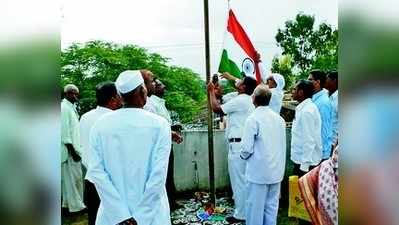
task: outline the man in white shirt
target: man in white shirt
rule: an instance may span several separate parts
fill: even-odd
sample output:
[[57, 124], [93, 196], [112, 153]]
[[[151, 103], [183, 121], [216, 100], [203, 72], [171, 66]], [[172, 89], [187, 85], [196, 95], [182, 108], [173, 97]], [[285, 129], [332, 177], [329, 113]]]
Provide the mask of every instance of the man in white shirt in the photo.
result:
[[233, 192], [233, 197], [235, 204], [235, 210], [232, 217], [227, 217], [226, 220], [231, 223], [241, 222], [245, 220], [245, 207], [246, 193], [245, 170], [246, 165], [244, 160], [240, 159], [241, 141], [244, 124], [249, 115], [254, 109], [251, 96], [257, 84], [256, 80], [248, 76], [238, 82], [237, 87], [238, 95], [221, 106], [215, 95], [215, 86], [211, 81], [208, 85], [208, 90], [210, 94], [210, 101], [213, 112], [218, 113], [223, 113], [227, 115], [227, 120], [226, 135], [229, 147], [228, 160], [228, 167], [231, 185]]
[[[96, 86], [96, 93], [97, 107], [82, 115], [80, 122], [80, 132], [82, 155], [82, 162], [85, 167], [88, 168], [88, 164], [91, 160], [87, 158], [87, 154], [89, 146], [89, 136], [91, 129], [96, 121], [105, 114], [121, 107], [121, 98], [118, 94], [114, 83], [110, 81], [106, 81], [101, 83]], [[95, 221], [98, 209], [100, 203], [100, 199], [96, 190], [94, 184], [87, 179], [85, 179], [85, 188], [84, 192], [85, 196], [85, 203], [87, 207], [88, 211], [88, 225], [95, 225]]]
[[270, 89], [272, 96], [270, 101], [269, 106], [273, 111], [279, 114], [280, 114], [283, 102], [284, 94], [285, 81], [284, 77], [280, 74], [276, 73], [273, 73], [267, 78], [266, 83]]
[[282, 106], [282, 102], [284, 97], [285, 77], [278, 73], [272, 73], [272, 71], [266, 69], [266, 68], [261, 59], [261, 55], [257, 52], [255, 60], [258, 64], [260, 70], [261, 78], [264, 83], [268, 85], [270, 92], [271, 90], [272, 96], [269, 105], [270, 108], [275, 112], [279, 114], [281, 114], [280, 113]]
[[87, 178], [94, 183], [101, 200], [95, 225], [135, 224], [144, 225], [170, 225], [170, 211], [165, 186], [169, 156], [171, 147], [171, 133], [170, 126], [166, 119], [142, 109], [147, 99], [147, 92], [140, 70], [122, 72], [116, 80], [115, 85], [124, 102], [125, 107], [106, 114], [96, 122], [90, 133], [90, 145], [88, 157], [90, 159]]
[[144, 107], [144, 109], [155, 114], [158, 114], [158, 110], [156, 102], [152, 99], [154, 98], [152, 97], [155, 91], [155, 87], [154, 76], [152, 72], [148, 70], [140, 70], [141, 74], [142, 74], [147, 91], [147, 101]]
[[[148, 70], [140, 70], [144, 80], [144, 83], [147, 89], [147, 94], [148, 96], [146, 106], [145, 104], [144, 109], [148, 111], [158, 115], [166, 119], [172, 127], [172, 121], [169, 113], [165, 105], [165, 101], [160, 97], [156, 96], [157, 90], [162, 96], [165, 90], [165, 86], [158, 84], [158, 91], [157, 88], [157, 81], [154, 77], [153, 73]], [[177, 209], [177, 204], [175, 201], [175, 195], [176, 190], [174, 182], [174, 175], [173, 177], [174, 169], [174, 162], [173, 145], [172, 148], [169, 159], [168, 170], [168, 174], [166, 182], [166, 188], [168, 196], [169, 204], [172, 210]], [[184, 140], [179, 132], [172, 130], [172, 141], [179, 144]]]
[[167, 108], [166, 107], [166, 101], [163, 99], [165, 92], [166, 87], [165, 86], [159, 79], [155, 78], [154, 81], [155, 88], [154, 90], [154, 94], [150, 96], [153, 100], [157, 109], [157, 114], [163, 117], [171, 124], [172, 124], [172, 120], [169, 112]]
[[338, 72], [336, 71], [332, 71], [327, 74], [326, 87], [326, 88], [329, 92], [330, 100], [332, 108], [332, 142], [335, 146], [338, 140]]
[[253, 102], [256, 108], [246, 121], [244, 130], [242, 143], [241, 158], [247, 161], [246, 172], [247, 187], [246, 224], [255, 225], [277, 225], [277, 219], [279, 200], [280, 188], [284, 173], [285, 168], [286, 144], [286, 137], [285, 122], [281, 116], [272, 110], [269, 106], [272, 94], [266, 85], [259, 85], [255, 90], [253, 96]]
[[83, 180], [80, 148], [79, 125], [78, 113], [74, 104], [78, 101], [79, 90], [74, 84], [69, 84], [64, 87], [65, 98], [61, 101], [61, 182], [62, 208], [69, 208], [69, 212], [77, 212], [82, 210], [86, 207], [83, 202]]
[[291, 143], [291, 159], [294, 163], [294, 174], [301, 176], [320, 163], [322, 156], [321, 126], [321, 119], [319, 111], [316, 105], [312, 101], [313, 90], [314, 90], [312, 82], [305, 80], [299, 80], [297, 83], [292, 93], [293, 99], [299, 102], [299, 104], [295, 110], [295, 118], [292, 125], [291, 136], [292, 136]]
[[[163, 117], [172, 125], [172, 120], [170, 119], [170, 115], [165, 113], [166, 108], [162, 109], [162, 104], [159, 104], [160, 101], [158, 97], [154, 95], [156, 85], [153, 73], [151, 71], [147, 70], [140, 70], [141, 73], [143, 77], [145, 86], [146, 86], [148, 96], [146, 106], [145, 104], [144, 109], [148, 111]], [[172, 131], [172, 140], [177, 143], [179, 144], [183, 141], [181, 136], [179, 133]]]

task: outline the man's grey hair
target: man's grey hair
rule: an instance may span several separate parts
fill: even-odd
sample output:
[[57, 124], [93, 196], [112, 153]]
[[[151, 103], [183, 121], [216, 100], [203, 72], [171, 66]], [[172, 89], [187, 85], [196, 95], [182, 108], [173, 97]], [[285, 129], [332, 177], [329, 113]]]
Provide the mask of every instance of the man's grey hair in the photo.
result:
[[79, 91], [79, 90], [77, 86], [73, 84], [67, 84], [64, 88], [64, 93], [67, 93], [71, 91], [76, 90], [78, 93]]
[[263, 84], [259, 84], [255, 89], [254, 91], [254, 95], [255, 97], [258, 96], [263, 96], [270, 95], [271, 97], [271, 92], [267, 85]]
[[255, 89], [253, 94], [255, 98], [255, 100], [258, 104], [263, 105], [268, 105], [270, 101], [272, 93], [271, 92], [267, 85], [263, 84], [259, 84]]

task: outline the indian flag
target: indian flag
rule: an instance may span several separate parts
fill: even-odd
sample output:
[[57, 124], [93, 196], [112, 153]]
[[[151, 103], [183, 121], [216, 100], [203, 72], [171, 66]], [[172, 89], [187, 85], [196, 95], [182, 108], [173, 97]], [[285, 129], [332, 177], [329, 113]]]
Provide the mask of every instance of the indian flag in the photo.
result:
[[259, 70], [258, 63], [255, 63], [256, 51], [248, 36], [243, 28], [238, 21], [232, 9], [229, 9], [229, 15], [227, 24], [227, 28], [223, 45], [223, 49], [218, 71], [219, 73], [227, 72], [236, 77], [242, 77], [245, 73], [245, 76], [250, 76], [256, 79], [260, 84], [261, 78]]

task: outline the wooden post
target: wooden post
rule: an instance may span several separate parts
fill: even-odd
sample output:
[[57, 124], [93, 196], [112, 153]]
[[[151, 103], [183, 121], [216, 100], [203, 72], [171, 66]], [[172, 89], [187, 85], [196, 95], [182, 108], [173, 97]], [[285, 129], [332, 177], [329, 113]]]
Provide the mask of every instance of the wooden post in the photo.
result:
[[[213, 114], [210, 103], [210, 95], [208, 91], [207, 95], [208, 103], [208, 144], [209, 166], [209, 177], [210, 191], [210, 195], [211, 203], [216, 207], [215, 196], [215, 186], [214, 165], [214, 161], [213, 128]], [[206, 68], [206, 80], [207, 84], [211, 81], [210, 62], [210, 56], [209, 33], [209, 19], [208, 4], [208, 0], [204, 0], [204, 17], [205, 39], [205, 46]]]

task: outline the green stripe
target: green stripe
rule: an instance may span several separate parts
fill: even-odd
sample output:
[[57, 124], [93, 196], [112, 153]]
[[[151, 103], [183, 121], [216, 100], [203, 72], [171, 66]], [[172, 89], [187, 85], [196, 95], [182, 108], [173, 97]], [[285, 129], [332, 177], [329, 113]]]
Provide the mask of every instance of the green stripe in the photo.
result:
[[219, 67], [218, 72], [223, 73], [223, 72], [227, 72], [236, 77], [240, 78], [241, 76], [241, 72], [239, 68], [233, 61], [228, 58], [228, 55], [227, 50], [224, 49], [222, 55]]

